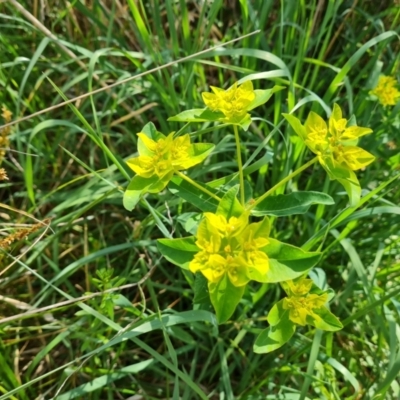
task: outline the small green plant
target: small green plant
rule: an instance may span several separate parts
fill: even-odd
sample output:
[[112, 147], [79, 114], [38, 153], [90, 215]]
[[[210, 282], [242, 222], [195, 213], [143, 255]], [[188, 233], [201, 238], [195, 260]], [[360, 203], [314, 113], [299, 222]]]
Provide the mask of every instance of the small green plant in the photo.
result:
[[[91, 280], [94, 286], [100, 291], [105, 292], [113, 288], [121, 285], [125, 282], [124, 278], [117, 277], [113, 277], [114, 273], [114, 268], [106, 269], [102, 268], [96, 271], [97, 278], [93, 277]], [[118, 298], [118, 294], [110, 293], [105, 293], [102, 297], [99, 309], [109, 316], [112, 319], [114, 319], [114, 300]], [[97, 305], [97, 301], [94, 301], [93, 304]]]
[[[321, 253], [317, 251], [306, 251], [291, 244], [282, 242], [270, 236], [270, 221], [267, 215], [276, 215], [276, 203], [273, 212], [268, 198], [278, 188], [303, 171], [318, 160], [331, 179], [336, 179], [344, 186], [348, 194], [351, 206], [356, 206], [360, 200], [361, 188], [354, 171], [365, 167], [374, 160], [374, 156], [356, 145], [359, 137], [371, 133], [372, 129], [356, 126], [355, 118], [345, 119], [339, 106], [335, 103], [328, 123], [315, 112], [310, 113], [304, 125], [294, 116], [288, 113], [283, 115], [308, 148], [317, 156], [304, 164], [256, 199], [246, 198], [240, 140], [238, 128], [247, 131], [253, 121], [249, 112], [254, 108], [264, 103], [276, 92], [284, 88], [279, 86], [266, 90], [254, 90], [250, 80], [241, 85], [235, 84], [227, 90], [212, 87], [213, 93], [202, 93], [206, 108], [187, 110], [168, 120], [188, 123], [209, 121], [232, 126], [235, 134], [239, 181], [239, 185], [223, 185], [212, 188], [193, 180], [181, 172], [203, 161], [212, 153], [214, 145], [206, 143], [191, 144], [188, 134], [176, 137], [171, 133], [167, 137], [156, 131], [154, 124], [148, 123], [139, 134], [138, 149], [140, 156], [129, 160], [128, 165], [136, 173], [124, 195], [124, 204], [128, 211], [132, 209], [146, 192], [155, 193], [164, 189], [176, 173], [182, 180], [173, 182], [177, 187], [184, 182], [192, 184], [194, 193], [211, 203], [204, 208], [200, 199], [196, 204], [203, 212], [194, 230], [196, 235], [180, 238], [164, 238], [158, 240], [158, 247], [163, 256], [172, 263], [194, 274], [199, 284], [194, 284], [195, 298], [204, 298], [205, 285], [200, 282], [206, 279], [209, 296], [219, 323], [224, 323], [231, 318], [245, 291], [246, 285], [251, 281], [262, 283], [280, 283], [288, 297], [272, 305], [267, 318], [270, 326], [261, 333], [255, 342], [254, 351], [258, 353], [270, 352], [280, 347], [292, 337], [297, 325], [303, 326], [309, 324], [326, 331], [334, 331], [342, 329], [342, 324], [327, 308], [328, 299], [333, 297], [332, 291], [323, 291], [305, 276], [319, 263]], [[327, 194], [315, 192], [300, 192], [281, 196], [287, 215], [299, 213], [299, 208], [306, 211], [311, 203], [332, 204], [333, 200]], [[184, 191], [176, 190], [177, 195], [187, 200]], [[252, 222], [253, 217], [264, 217], [257, 222]]]

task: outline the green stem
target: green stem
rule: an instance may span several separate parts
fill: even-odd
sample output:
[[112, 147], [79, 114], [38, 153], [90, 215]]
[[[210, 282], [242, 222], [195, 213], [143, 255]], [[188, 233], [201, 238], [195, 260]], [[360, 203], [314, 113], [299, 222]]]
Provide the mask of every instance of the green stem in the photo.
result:
[[194, 186], [219, 202], [222, 200], [216, 195], [210, 191], [200, 185], [186, 175], [185, 175], [179, 171], [175, 171], [176, 174], [183, 179], [190, 183]]
[[318, 160], [318, 157], [315, 157], [307, 163], [302, 166], [290, 174], [285, 178], [279, 182], [256, 200], [248, 209], [249, 210], [253, 209], [255, 207], [259, 204], [267, 197], [274, 192], [277, 188], [281, 186], [306, 169], [313, 164]]
[[243, 167], [242, 163], [241, 154], [240, 143], [240, 139], [237, 127], [236, 125], [233, 125], [235, 137], [236, 144], [237, 158], [239, 174], [240, 188], [240, 197], [242, 206], [244, 206], [245, 202], [244, 181]]

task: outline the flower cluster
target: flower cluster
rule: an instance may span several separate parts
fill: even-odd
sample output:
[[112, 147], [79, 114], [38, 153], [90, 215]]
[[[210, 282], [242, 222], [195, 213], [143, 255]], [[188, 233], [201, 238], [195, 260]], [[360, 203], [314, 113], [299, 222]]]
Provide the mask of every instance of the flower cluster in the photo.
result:
[[268, 314], [267, 319], [270, 325], [268, 328], [262, 331], [256, 340], [254, 347], [255, 353], [267, 353], [275, 350], [281, 347], [284, 343], [288, 342], [295, 332], [298, 325], [302, 326], [311, 325], [319, 329], [332, 332], [340, 330], [343, 326], [339, 319], [333, 314], [329, 310], [326, 306], [328, 299], [328, 293], [322, 291], [314, 285], [312, 280], [301, 277], [295, 280], [289, 280], [281, 283], [281, 285], [286, 292], [287, 296], [274, 305]]
[[269, 258], [261, 249], [269, 243], [268, 237], [270, 229], [269, 222], [267, 218], [257, 223], [248, 224], [248, 213], [244, 213], [239, 217], [226, 218], [222, 215], [206, 212], [198, 228], [196, 245], [200, 250], [191, 262], [189, 268], [194, 273], [200, 270], [210, 283], [218, 283], [226, 273], [233, 286], [237, 287], [246, 285], [251, 280], [264, 281], [269, 268]]
[[160, 134], [158, 139], [154, 140], [150, 138], [144, 133], [138, 133], [139, 140], [138, 143], [139, 157], [133, 158], [127, 161], [128, 166], [139, 176], [146, 178], [156, 175], [161, 178], [168, 174], [172, 174], [174, 171], [183, 170], [189, 168], [197, 163], [192, 160], [194, 155], [193, 146], [190, 142], [190, 138], [188, 134], [174, 139], [172, 132], [166, 137]]
[[247, 116], [252, 104], [256, 97], [252, 82], [248, 81], [239, 86], [235, 83], [232, 87], [227, 90], [211, 86], [213, 93], [203, 92], [202, 95], [204, 102], [209, 109], [223, 113], [225, 117], [225, 122], [238, 123], [241, 121]]
[[394, 106], [400, 97], [400, 92], [397, 87], [398, 85], [396, 80], [394, 77], [381, 75], [379, 78], [377, 86], [374, 89], [370, 91], [370, 94], [376, 96], [381, 104], [384, 106]]
[[175, 138], [173, 132], [167, 136], [157, 131], [155, 127], [152, 123], [148, 123], [138, 135], [138, 148], [139, 156], [128, 160], [127, 164], [136, 174], [132, 179], [124, 194], [123, 202], [126, 209], [130, 211], [134, 208], [142, 196], [147, 193], [157, 193], [163, 190], [172, 178], [175, 173], [186, 179], [190, 179], [180, 172], [200, 163], [211, 153], [215, 146], [208, 143], [198, 143], [192, 144], [188, 134]]
[[334, 104], [333, 111], [327, 124], [324, 119], [314, 112], [310, 112], [304, 126], [295, 116], [288, 114], [283, 114], [297, 134], [301, 137], [310, 150], [317, 155], [320, 163], [326, 171], [332, 180], [337, 179], [345, 188], [349, 196], [351, 205], [355, 206], [358, 202], [360, 198], [361, 188], [357, 178], [353, 171], [360, 169], [368, 165], [374, 161], [375, 157], [365, 150], [357, 146], [358, 139], [363, 136], [372, 132], [371, 128], [361, 127], [354, 125], [350, 125], [348, 120], [343, 118], [341, 108], [336, 104]]
[[334, 104], [333, 111], [328, 124], [317, 114], [311, 111], [304, 126], [305, 130], [305, 135], [304, 140], [306, 144], [318, 157], [321, 164], [325, 166], [331, 161], [354, 171], [364, 167], [371, 163], [375, 158], [373, 155], [359, 147], [353, 145], [354, 141], [363, 136], [372, 132], [370, 128], [355, 126], [348, 126], [348, 120], [342, 117], [342, 111], [338, 105]]
[[282, 285], [289, 296], [282, 300], [282, 308], [289, 311], [289, 319], [296, 324], [303, 326], [307, 324], [307, 319], [310, 321], [321, 320], [321, 317], [316, 312], [324, 307], [328, 299], [327, 292], [321, 295], [309, 293], [314, 282], [310, 279], [302, 279], [296, 282], [290, 281], [283, 282]]

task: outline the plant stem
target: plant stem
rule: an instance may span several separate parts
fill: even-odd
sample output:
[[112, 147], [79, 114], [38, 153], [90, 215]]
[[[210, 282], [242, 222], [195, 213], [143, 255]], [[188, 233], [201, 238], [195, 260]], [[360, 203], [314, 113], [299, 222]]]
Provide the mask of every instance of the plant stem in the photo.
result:
[[302, 166], [290, 174], [285, 178], [279, 182], [265, 193], [256, 200], [248, 209], [249, 210], [253, 209], [255, 207], [271, 194], [279, 187], [281, 186], [306, 169], [317, 161], [318, 157], [315, 157], [307, 163]]
[[240, 188], [240, 197], [242, 206], [244, 206], [245, 202], [244, 181], [243, 167], [242, 163], [241, 154], [240, 143], [240, 139], [237, 127], [236, 125], [233, 125], [235, 137], [236, 144], [237, 158], [239, 174]]
[[202, 191], [219, 202], [222, 200], [216, 195], [210, 191], [200, 185], [186, 175], [182, 173], [179, 171], [175, 171], [176, 174], [183, 179], [190, 183], [198, 189]]

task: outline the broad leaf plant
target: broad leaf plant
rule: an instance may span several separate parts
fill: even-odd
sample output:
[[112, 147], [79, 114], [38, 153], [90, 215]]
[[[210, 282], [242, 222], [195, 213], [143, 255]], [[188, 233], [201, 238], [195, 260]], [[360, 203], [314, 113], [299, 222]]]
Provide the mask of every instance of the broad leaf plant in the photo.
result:
[[291, 173], [256, 199], [249, 198], [244, 180], [239, 129], [246, 132], [254, 121], [250, 111], [269, 100], [274, 93], [284, 89], [281, 85], [265, 90], [254, 90], [250, 79], [241, 84], [236, 83], [226, 90], [211, 86], [212, 92], [201, 93], [206, 107], [184, 111], [168, 120], [187, 123], [185, 128], [191, 124], [202, 122], [214, 123], [216, 129], [220, 126], [231, 126], [235, 137], [239, 185], [228, 185], [234, 179], [222, 179], [206, 184], [198, 182], [189, 177], [187, 170], [203, 162], [214, 151], [215, 145], [201, 141], [192, 143], [191, 135], [171, 132], [167, 135], [157, 131], [153, 123], [148, 123], [138, 135], [138, 156], [127, 160], [127, 165], [135, 173], [124, 194], [123, 202], [126, 209], [132, 211], [144, 195], [159, 192], [168, 187], [171, 192], [200, 209], [201, 213], [187, 213], [184, 225], [190, 236], [173, 238], [163, 238], [158, 240], [159, 251], [168, 261], [184, 270], [195, 291], [195, 301], [202, 302], [211, 301], [219, 323], [224, 323], [231, 319], [244, 294], [248, 283], [254, 281], [264, 284], [279, 284], [286, 296], [271, 306], [267, 314], [268, 327], [260, 333], [254, 344], [254, 352], [267, 353], [277, 349], [290, 340], [298, 326], [310, 325], [324, 331], [336, 331], [342, 329], [342, 324], [329, 309], [329, 302], [333, 296], [332, 290], [323, 290], [307, 277], [320, 260], [321, 253], [317, 251], [306, 251], [292, 243], [285, 243], [271, 236], [270, 216], [277, 217], [305, 213], [312, 204], [334, 204], [333, 199], [325, 193], [315, 192], [295, 192], [288, 194], [273, 195], [277, 189], [318, 161], [331, 180], [337, 180], [347, 192], [350, 206], [356, 207], [360, 200], [361, 188], [355, 172], [364, 168], [374, 160], [374, 156], [357, 145], [359, 138], [372, 132], [370, 128], [357, 126], [355, 119], [346, 120], [338, 104], [334, 104], [330, 118], [326, 121], [315, 112], [311, 111], [304, 123], [293, 114], [282, 114], [304, 145], [316, 156]]

